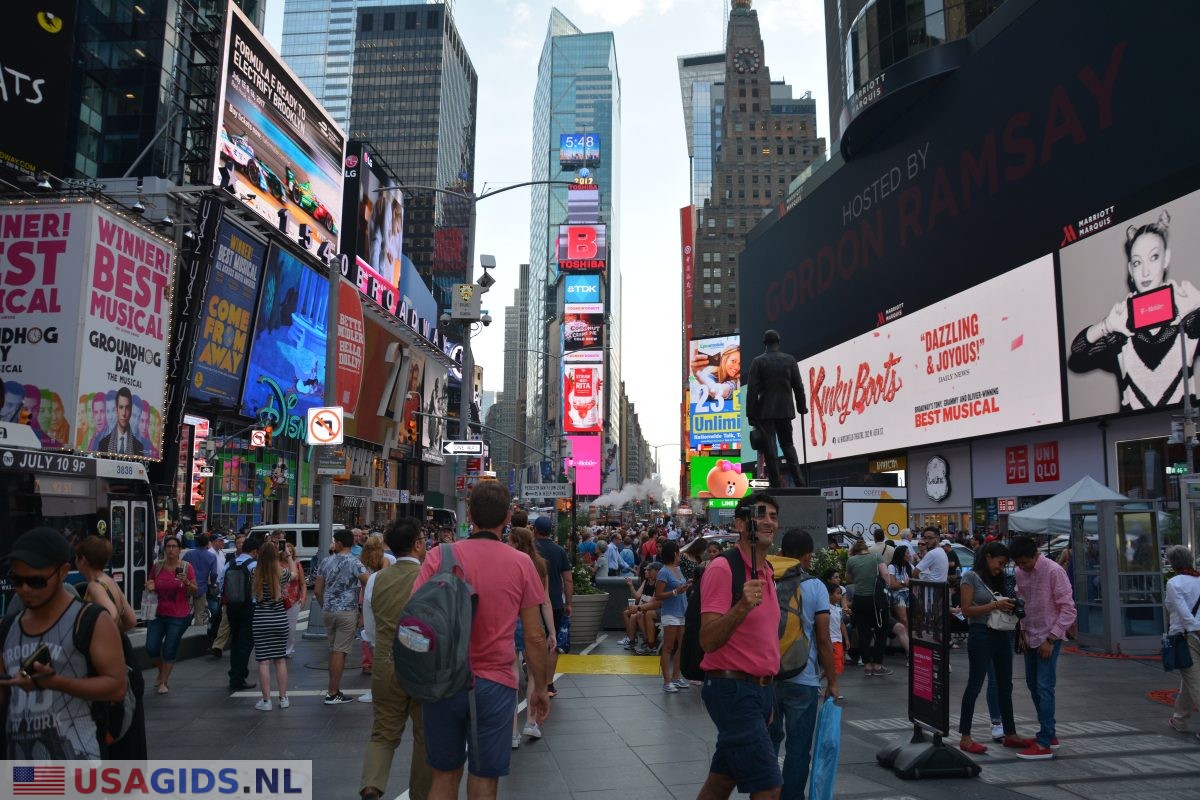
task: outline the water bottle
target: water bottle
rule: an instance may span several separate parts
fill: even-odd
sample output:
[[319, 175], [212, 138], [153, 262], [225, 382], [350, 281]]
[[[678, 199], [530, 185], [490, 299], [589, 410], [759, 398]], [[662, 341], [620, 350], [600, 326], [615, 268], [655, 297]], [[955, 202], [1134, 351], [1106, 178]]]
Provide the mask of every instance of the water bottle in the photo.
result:
[[413, 626], [399, 626], [396, 635], [399, 642], [409, 649], [415, 652], [429, 652], [430, 648], [430, 639], [421, 633], [419, 629]]

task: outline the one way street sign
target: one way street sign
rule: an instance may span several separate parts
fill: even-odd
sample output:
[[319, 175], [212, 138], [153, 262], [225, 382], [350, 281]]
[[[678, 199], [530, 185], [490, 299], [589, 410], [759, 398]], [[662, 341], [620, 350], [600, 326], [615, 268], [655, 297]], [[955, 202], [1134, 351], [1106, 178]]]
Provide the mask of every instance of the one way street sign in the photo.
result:
[[446, 440], [442, 442], [441, 451], [442, 455], [461, 456], [484, 456], [484, 442], [479, 440]]

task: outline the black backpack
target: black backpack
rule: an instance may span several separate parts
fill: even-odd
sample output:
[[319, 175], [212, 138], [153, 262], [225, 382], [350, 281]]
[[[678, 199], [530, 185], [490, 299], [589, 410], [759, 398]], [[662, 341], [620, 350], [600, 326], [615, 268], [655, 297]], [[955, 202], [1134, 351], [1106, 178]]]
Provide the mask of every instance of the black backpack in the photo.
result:
[[228, 563], [224, 578], [223, 591], [223, 597], [226, 605], [240, 605], [251, 601], [251, 581], [252, 575], [248, 565], [252, 559], [248, 559], [238, 564], [235, 555]]
[[[704, 654], [699, 641], [701, 618], [701, 584], [706, 567], [699, 567], [695, 572], [694, 580], [688, 595], [680, 657], [681, 675], [688, 680], [703, 680], [705, 676], [700, 664]], [[737, 547], [733, 547], [720, 556], [728, 561], [731, 571], [731, 605], [737, 603], [742, 595], [745, 578], [745, 561]]]

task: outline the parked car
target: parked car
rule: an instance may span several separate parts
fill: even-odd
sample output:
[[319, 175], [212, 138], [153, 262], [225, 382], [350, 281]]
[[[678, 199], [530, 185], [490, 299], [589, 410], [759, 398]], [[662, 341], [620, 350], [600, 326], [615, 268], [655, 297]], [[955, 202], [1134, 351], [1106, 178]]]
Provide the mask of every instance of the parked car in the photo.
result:
[[337, 234], [337, 227], [329, 210], [313, 193], [311, 189], [311, 181], [300, 183], [294, 170], [289, 166], [286, 171], [288, 192], [293, 202], [319, 222], [332, 234]]

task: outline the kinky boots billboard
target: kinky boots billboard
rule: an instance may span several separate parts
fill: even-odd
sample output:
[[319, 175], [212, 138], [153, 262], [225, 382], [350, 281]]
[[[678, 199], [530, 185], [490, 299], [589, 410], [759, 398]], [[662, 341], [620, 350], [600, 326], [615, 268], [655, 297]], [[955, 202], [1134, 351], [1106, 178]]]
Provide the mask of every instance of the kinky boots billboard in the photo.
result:
[[972, 51], [961, 67], [934, 85], [869, 143], [858, 145], [858, 154], [792, 207], [781, 206], [774, 221], [753, 233], [741, 258], [739, 297], [742, 341], [759, 343], [766, 328], [780, 330], [784, 347], [802, 360], [1053, 252], [1079, 235], [1080, 222], [1172, 180], [1193, 188], [1200, 156], [1194, 132], [1200, 128], [1200, 107], [1192, 101], [1191, 41], [1200, 24], [1200, 4], [1170, 4], [1157, 13], [1139, 13], [1119, 0], [1099, 0], [1082, 7], [1066, 0], [1008, 4], [975, 34], [995, 34], [987, 41], [971, 40]]

